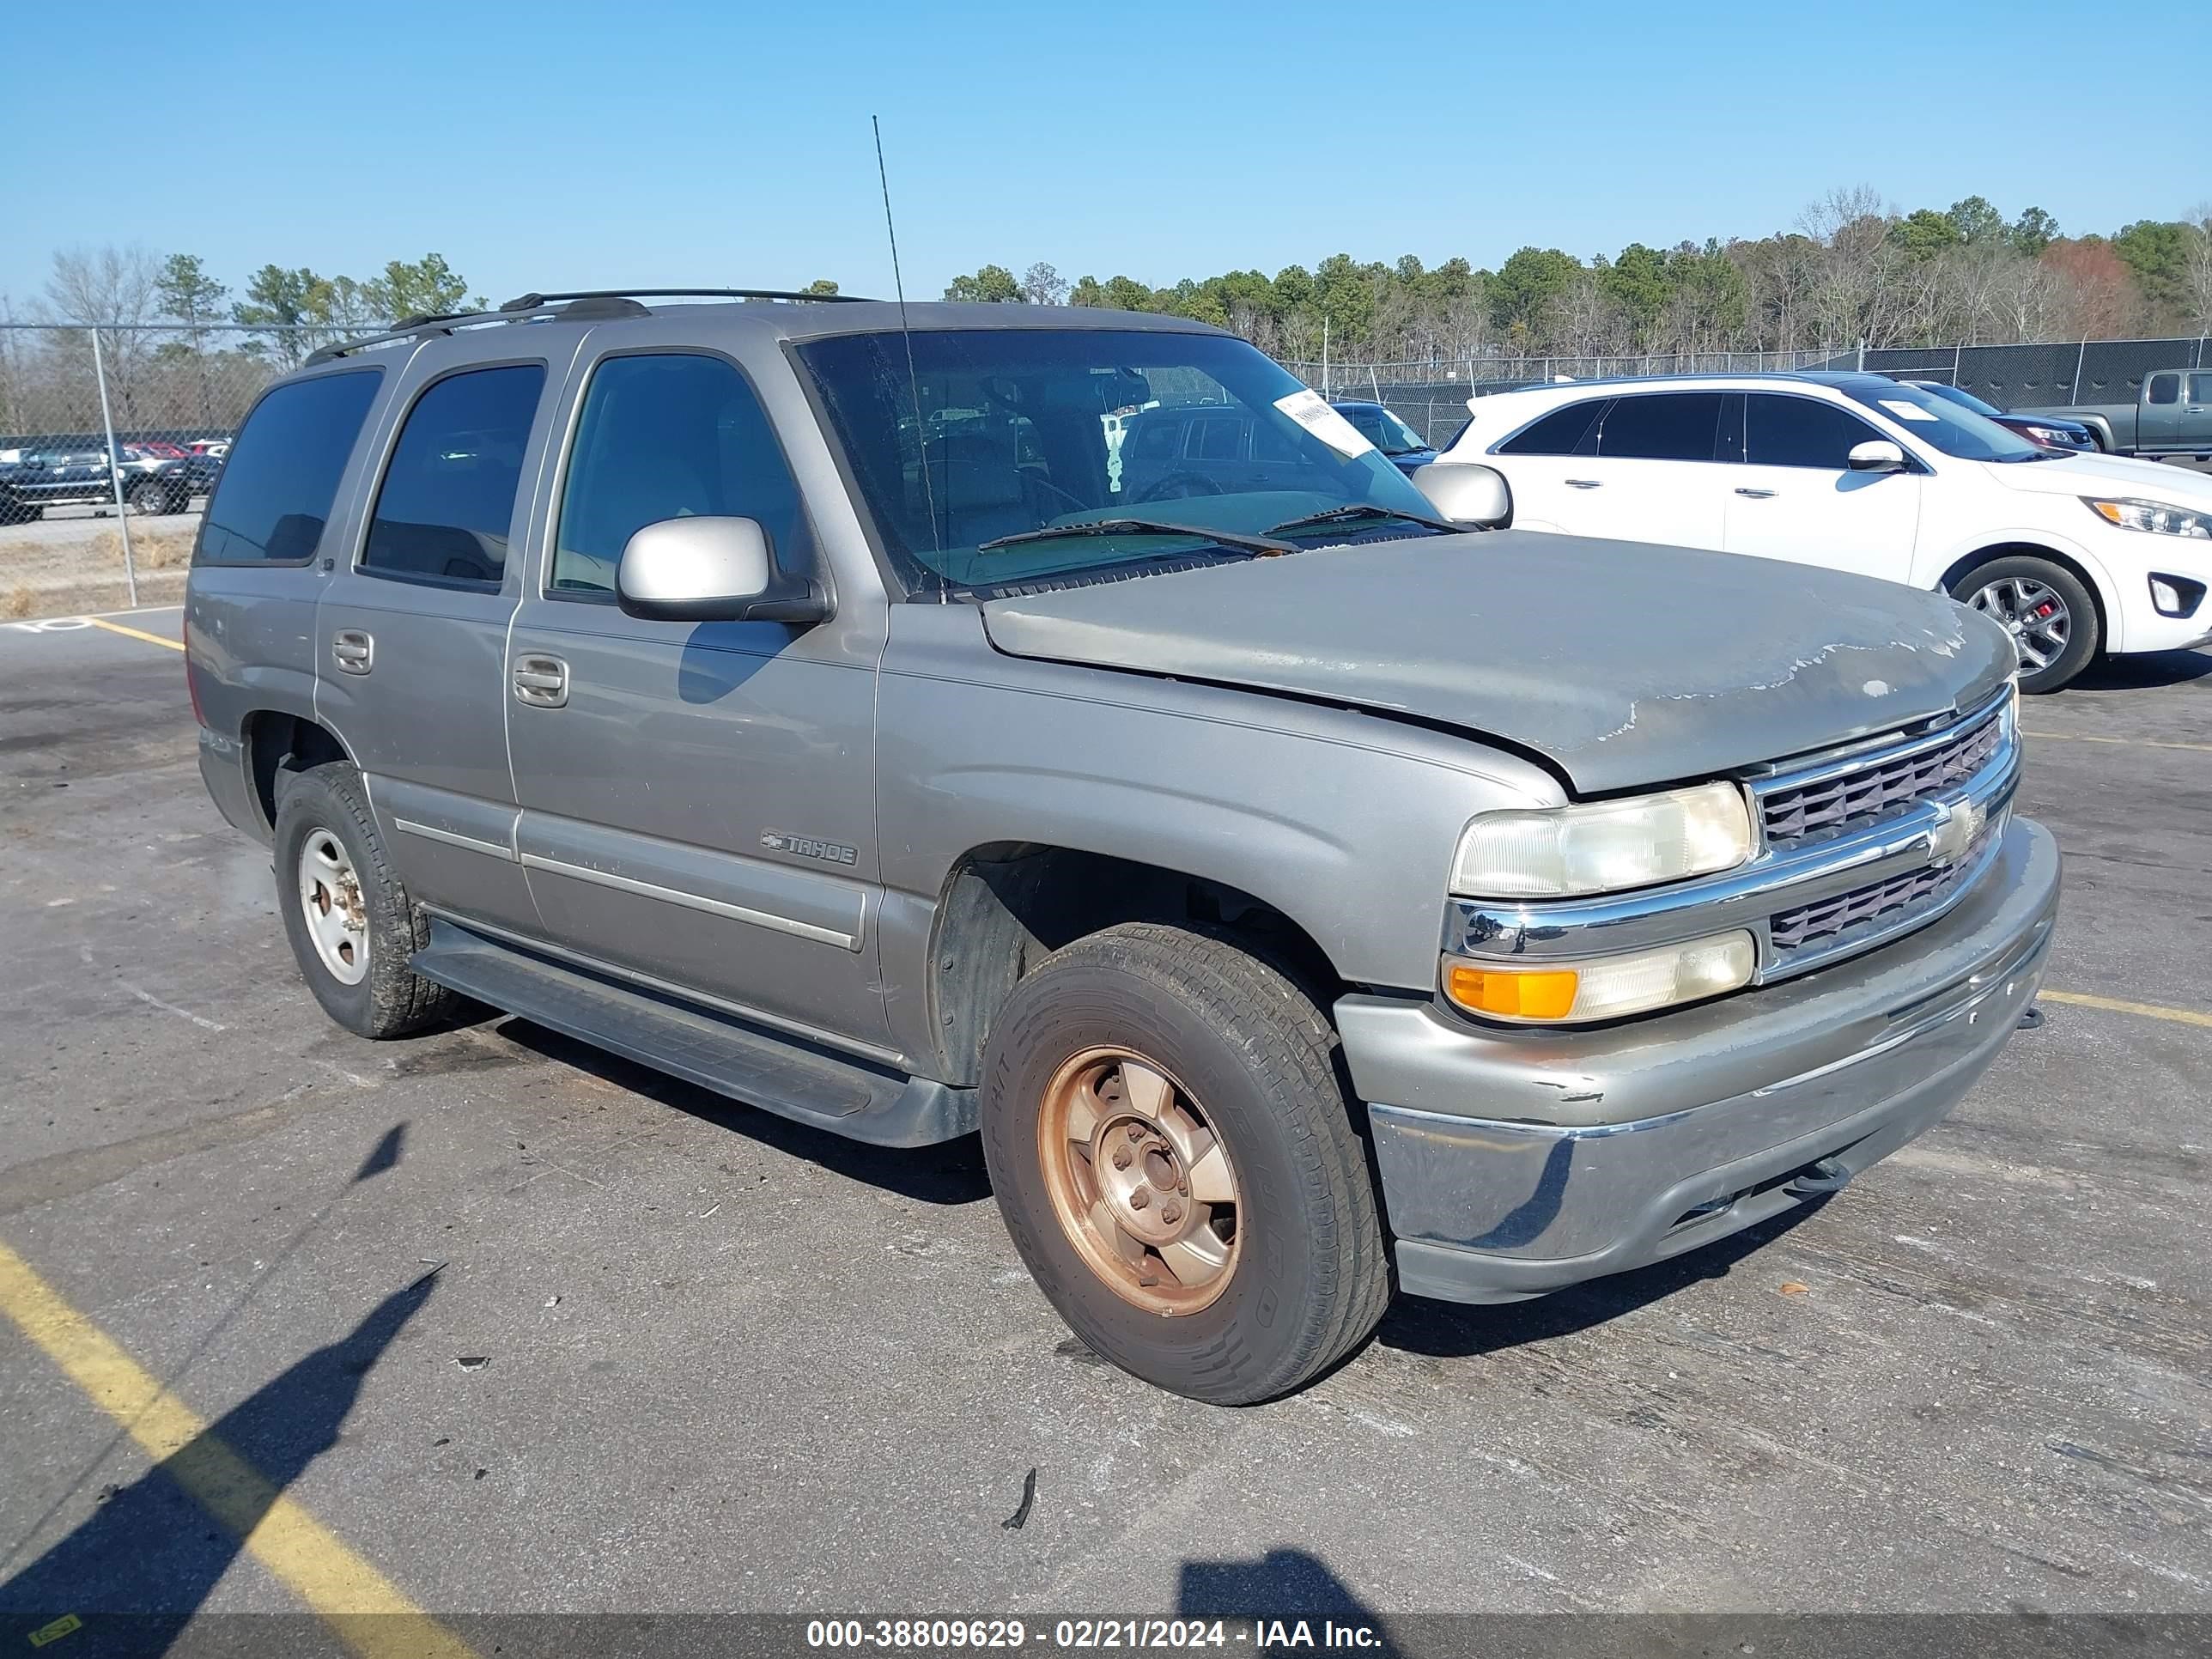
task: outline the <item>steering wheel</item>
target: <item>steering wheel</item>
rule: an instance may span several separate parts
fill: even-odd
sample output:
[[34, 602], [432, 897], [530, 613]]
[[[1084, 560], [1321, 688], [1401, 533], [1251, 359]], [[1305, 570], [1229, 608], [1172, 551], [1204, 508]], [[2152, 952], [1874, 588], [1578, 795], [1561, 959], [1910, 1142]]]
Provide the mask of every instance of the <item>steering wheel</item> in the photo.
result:
[[1138, 498], [1140, 501], [1148, 502], [1197, 496], [1222, 495], [1223, 491], [1218, 483], [1200, 475], [1177, 474], [1163, 480], [1142, 493]]

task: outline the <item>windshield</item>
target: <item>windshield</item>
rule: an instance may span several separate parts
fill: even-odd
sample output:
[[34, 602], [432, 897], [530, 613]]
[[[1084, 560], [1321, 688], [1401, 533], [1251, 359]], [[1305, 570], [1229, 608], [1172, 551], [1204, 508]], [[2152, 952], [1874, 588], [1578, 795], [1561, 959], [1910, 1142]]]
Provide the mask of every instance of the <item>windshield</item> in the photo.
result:
[[1994, 418], [2003, 413], [1999, 409], [1978, 397], [1956, 387], [1936, 383], [1922, 384], [1916, 381], [1915, 386], [1938, 397], [1985, 416]]
[[[1358, 505], [1427, 517], [1427, 501], [1344, 418], [1251, 345], [1229, 337], [1173, 331], [1006, 328], [836, 336], [798, 346], [884, 548], [912, 586], [979, 586], [1048, 578], [1145, 561], [1251, 556], [1211, 541], [1206, 530], [1246, 538], [1328, 509]], [[1309, 546], [1354, 535], [1431, 533], [1378, 514], [1372, 526], [1356, 520], [1290, 532]], [[1024, 533], [1113, 519], [1190, 526], [1183, 534], [1144, 529], [1028, 538]]]
[[1922, 387], [1900, 383], [1865, 387], [1848, 386], [1849, 395], [1862, 404], [1897, 422], [1917, 438], [1946, 454], [1961, 459], [2003, 463], [2050, 459], [2054, 453], [2025, 440], [1990, 419]]
[[1360, 433], [1388, 456], [1397, 456], [1425, 450], [1429, 447], [1409, 425], [1386, 408], [1374, 404], [1337, 405], [1338, 409]]

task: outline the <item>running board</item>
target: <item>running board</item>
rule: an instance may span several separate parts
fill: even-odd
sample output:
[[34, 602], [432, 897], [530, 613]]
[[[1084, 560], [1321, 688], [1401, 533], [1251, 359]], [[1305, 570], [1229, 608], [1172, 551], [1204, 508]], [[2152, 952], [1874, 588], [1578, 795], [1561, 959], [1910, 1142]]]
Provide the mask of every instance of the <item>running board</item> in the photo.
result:
[[433, 918], [428, 945], [409, 963], [415, 973], [473, 1000], [758, 1109], [852, 1139], [896, 1148], [927, 1146], [957, 1138], [977, 1126], [974, 1092], [871, 1066], [722, 1014], [501, 944], [441, 918]]

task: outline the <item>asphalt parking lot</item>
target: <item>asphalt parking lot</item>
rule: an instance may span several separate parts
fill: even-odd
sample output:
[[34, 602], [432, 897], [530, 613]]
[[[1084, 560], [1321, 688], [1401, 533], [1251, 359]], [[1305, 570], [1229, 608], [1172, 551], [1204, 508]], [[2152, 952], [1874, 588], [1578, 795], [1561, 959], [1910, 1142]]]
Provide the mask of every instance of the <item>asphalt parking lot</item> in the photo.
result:
[[2056, 829], [2069, 861], [2042, 1030], [2021, 1033], [1954, 1118], [1818, 1210], [1674, 1263], [1516, 1308], [1467, 1310], [1401, 1300], [1371, 1346], [1306, 1393], [1261, 1409], [1216, 1411], [1149, 1390], [1084, 1353], [1029, 1283], [1000, 1224], [973, 1145], [894, 1154], [830, 1139], [647, 1073], [513, 1020], [379, 1047], [332, 1027], [298, 981], [278, 926], [266, 853], [222, 824], [200, 790], [171, 609], [0, 633], [0, 1647], [75, 1612], [295, 1612], [321, 1595], [447, 1613], [575, 1611], [1081, 1612], [1957, 1610], [2212, 1612], [2212, 654], [2134, 660], [2030, 706], [2024, 809]]

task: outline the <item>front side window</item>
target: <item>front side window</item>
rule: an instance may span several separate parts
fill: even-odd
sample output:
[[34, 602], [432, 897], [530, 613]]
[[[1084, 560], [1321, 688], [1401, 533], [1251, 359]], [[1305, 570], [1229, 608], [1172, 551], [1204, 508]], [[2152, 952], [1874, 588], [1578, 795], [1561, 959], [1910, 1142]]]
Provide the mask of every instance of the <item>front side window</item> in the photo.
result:
[[369, 368], [329, 374], [276, 387], [257, 404], [240, 431], [206, 513], [195, 554], [196, 563], [302, 562], [314, 556], [329, 519], [339, 483], [381, 380], [381, 369]]
[[[1401, 473], [1291, 375], [1246, 343], [1224, 335], [1169, 329], [996, 328], [824, 336], [795, 347], [887, 558], [911, 586], [933, 593], [946, 585], [982, 589], [1118, 566], [1254, 556], [1253, 538], [1343, 541], [1349, 536], [1428, 533], [1396, 514], [1428, 516], [1432, 510]], [[1107, 421], [1135, 409], [1115, 453]], [[1288, 456], [1254, 468], [1246, 455]], [[1316, 513], [1340, 514], [1316, 526], [1303, 523]], [[1372, 507], [1346, 520], [1338, 510]]]
[[502, 578], [524, 458], [546, 374], [544, 366], [532, 363], [456, 373], [433, 383], [408, 413], [381, 484], [361, 566], [371, 574], [495, 586]]
[[2189, 377], [2189, 402], [2197, 404], [2212, 403], [2212, 373], [2195, 373]]
[[1495, 447], [1498, 454], [1543, 456], [1568, 456], [1590, 453], [1582, 447], [1591, 435], [1600, 414], [1609, 406], [1611, 399], [1601, 398], [1571, 404], [1546, 416]]
[[[1849, 452], [1858, 444], [1880, 438], [1881, 434], [1849, 410], [1812, 398], [1767, 393], [1750, 393], [1747, 398], [1747, 459], [1751, 465], [1842, 471], [1847, 470]], [[1942, 399], [1930, 397], [1929, 404], [1964, 415], [1964, 411]]]
[[725, 359], [697, 355], [617, 356], [599, 364], [586, 392], [562, 493], [550, 586], [556, 594], [612, 595], [617, 563], [630, 537], [646, 525], [687, 516], [746, 517], [762, 524], [778, 562], [787, 569], [799, 558], [805, 532], [799, 489], [758, 399], [739, 371]]
[[1601, 458], [1711, 462], [1724, 394], [1716, 392], [1627, 395], [1618, 399], [1601, 422], [1596, 453]]
[[2148, 385], [2146, 400], [2151, 404], [2167, 405], [2179, 402], [2180, 376], [2175, 373], [2161, 373], [2151, 376]]

